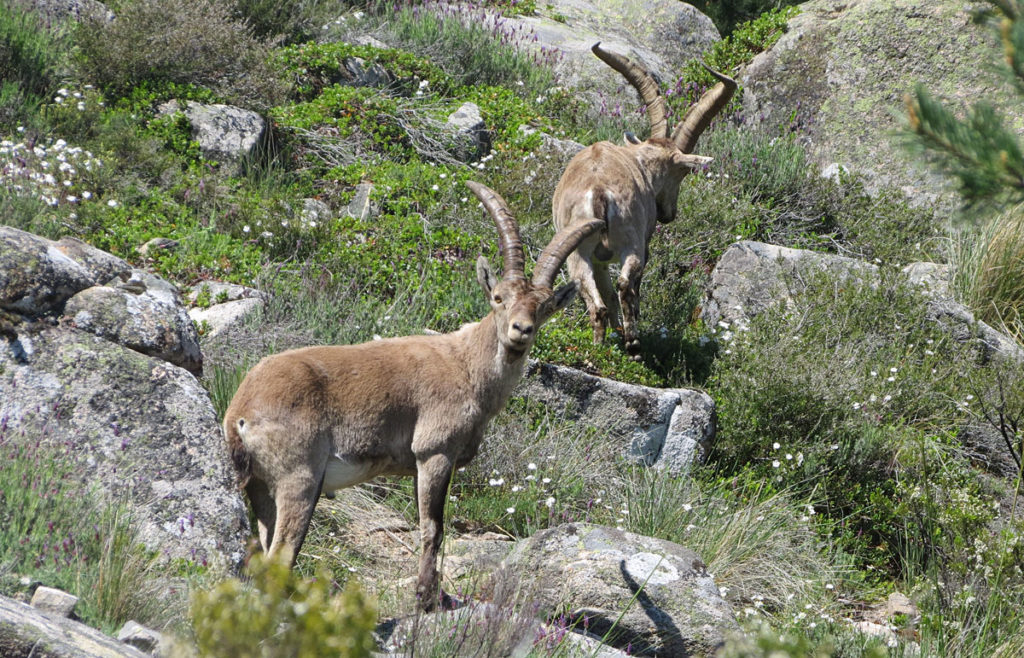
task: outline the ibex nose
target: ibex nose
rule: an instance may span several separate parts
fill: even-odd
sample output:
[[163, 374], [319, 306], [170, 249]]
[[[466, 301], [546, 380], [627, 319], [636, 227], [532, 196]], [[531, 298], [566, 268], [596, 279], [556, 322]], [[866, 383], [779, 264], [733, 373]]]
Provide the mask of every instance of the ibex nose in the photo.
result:
[[517, 331], [521, 334], [525, 336], [529, 335], [533, 332], [534, 328], [533, 324], [522, 323], [517, 321], [512, 324], [513, 329]]

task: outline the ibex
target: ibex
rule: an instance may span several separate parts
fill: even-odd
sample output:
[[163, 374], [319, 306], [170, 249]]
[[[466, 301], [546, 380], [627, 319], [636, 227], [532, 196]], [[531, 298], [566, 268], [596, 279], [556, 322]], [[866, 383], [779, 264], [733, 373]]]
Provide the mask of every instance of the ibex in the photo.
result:
[[447, 596], [438, 588], [437, 556], [443, 533], [443, 512], [453, 471], [469, 462], [477, 452], [488, 423], [503, 407], [522, 375], [529, 351], [545, 321], [572, 301], [577, 289], [573, 282], [552, 291], [552, 283], [566, 257], [584, 239], [604, 226], [603, 220], [593, 219], [561, 229], [539, 255], [531, 281], [524, 274], [525, 256], [517, 224], [501, 196], [479, 183], [468, 183], [496, 224], [501, 240], [505, 274], [498, 282], [483, 255], [476, 262], [477, 279], [492, 307], [487, 317], [447, 334], [408, 336], [346, 346], [324, 346], [295, 349], [264, 358], [245, 377], [225, 413], [224, 430], [231, 455], [256, 517], [260, 542], [265, 552], [294, 562], [305, 537], [318, 496], [384, 475], [413, 475], [423, 544], [416, 591], [420, 607], [428, 611]]
[[[603, 342], [608, 325], [617, 326], [620, 304], [623, 315], [623, 333], [627, 353], [639, 359], [639, 289], [644, 268], [649, 256], [648, 245], [657, 224], [674, 221], [681, 181], [693, 169], [710, 162], [710, 158], [690, 154], [697, 140], [717, 113], [729, 102], [737, 85], [729, 77], [708, 69], [719, 80], [688, 112], [669, 140], [664, 99], [655, 80], [649, 73], [626, 57], [605, 51], [596, 43], [592, 48], [594, 54], [625, 77], [643, 98], [651, 125], [651, 137], [642, 142], [628, 133], [622, 146], [605, 141], [588, 146], [571, 160], [557, 185], [552, 201], [553, 217], [557, 229], [594, 218], [606, 221], [606, 230], [585, 240], [567, 260], [568, 273], [578, 284], [589, 313], [595, 343]], [[614, 290], [608, 271], [608, 263], [620, 262], [620, 273]]]

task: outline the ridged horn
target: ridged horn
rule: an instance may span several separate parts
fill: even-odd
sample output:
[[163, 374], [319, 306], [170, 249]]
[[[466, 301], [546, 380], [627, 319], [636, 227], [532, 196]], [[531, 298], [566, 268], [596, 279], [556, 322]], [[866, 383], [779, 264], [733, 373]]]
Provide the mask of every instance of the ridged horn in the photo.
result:
[[592, 47], [592, 52], [599, 58], [619, 73], [637, 90], [646, 106], [648, 115], [651, 125], [651, 138], [665, 138], [668, 132], [664, 97], [661, 96], [659, 87], [649, 72], [626, 57], [600, 49], [600, 41]]
[[606, 222], [602, 219], [592, 219], [576, 222], [564, 228], [555, 235], [536, 260], [532, 281], [535, 286], [551, 287], [555, 277], [569, 254], [586, 238], [596, 232], [606, 228]]
[[525, 259], [523, 247], [517, 222], [513, 218], [506, 202], [499, 194], [481, 183], [467, 180], [466, 184], [481, 202], [494, 221], [499, 233], [504, 263], [503, 279], [525, 279]]
[[737, 83], [731, 78], [710, 68], [702, 63], [703, 67], [720, 82], [704, 93], [698, 102], [689, 109], [683, 119], [677, 126], [673, 133], [672, 140], [683, 153], [690, 153], [695, 146], [698, 139], [713, 119], [728, 103], [737, 89]]

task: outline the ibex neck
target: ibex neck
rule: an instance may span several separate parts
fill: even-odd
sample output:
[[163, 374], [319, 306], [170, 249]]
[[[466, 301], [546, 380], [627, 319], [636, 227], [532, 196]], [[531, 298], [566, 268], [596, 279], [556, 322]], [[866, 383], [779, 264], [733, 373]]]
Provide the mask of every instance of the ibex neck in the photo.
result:
[[498, 339], [495, 319], [492, 312], [477, 323], [466, 328], [467, 339], [466, 367], [471, 371], [473, 379], [485, 397], [492, 398], [499, 407], [503, 405], [522, 376], [527, 360], [527, 351], [518, 352], [510, 350]]

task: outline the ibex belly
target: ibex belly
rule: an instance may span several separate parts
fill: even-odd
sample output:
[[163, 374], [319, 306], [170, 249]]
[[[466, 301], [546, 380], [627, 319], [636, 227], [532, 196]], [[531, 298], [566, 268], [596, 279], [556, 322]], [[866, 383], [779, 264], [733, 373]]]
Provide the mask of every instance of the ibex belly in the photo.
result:
[[328, 459], [322, 489], [323, 494], [329, 494], [337, 490], [365, 482], [385, 472], [390, 462], [388, 459], [359, 461], [343, 459], [336, 455], [331, 455]]

